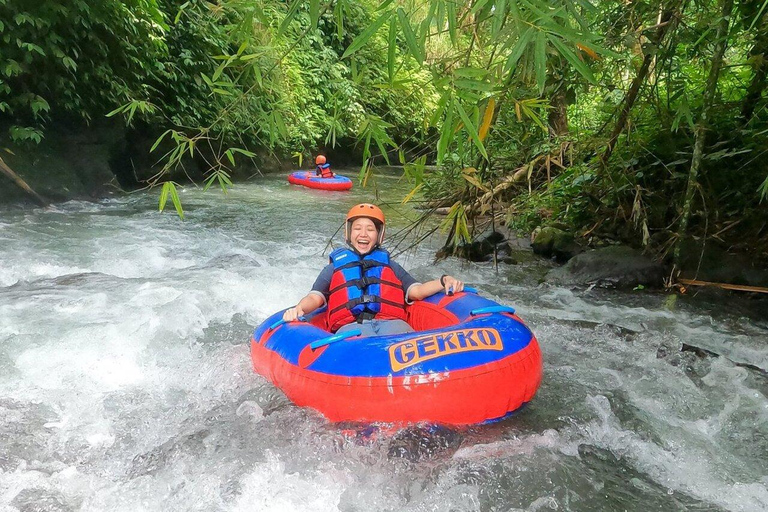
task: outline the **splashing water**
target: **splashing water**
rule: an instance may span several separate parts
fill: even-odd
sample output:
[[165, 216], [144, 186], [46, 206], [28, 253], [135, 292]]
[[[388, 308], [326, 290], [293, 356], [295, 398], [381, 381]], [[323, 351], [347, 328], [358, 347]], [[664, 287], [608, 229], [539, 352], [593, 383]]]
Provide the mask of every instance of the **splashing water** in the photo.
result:
[[[663, 295], [570, 290], [536, 283], [548, 263], [539, 262], [500, 268], [449, 260], [431, 265], [437, 238], [420, 245], [397, 259], [418, 278], [428, 279], [447, 272], [462, 277], [491, 297], [516, 307], [539, 338], [544, 355], [544, 380], [538, 395], [526, 409], [502, 423], [459, 430], [421, 424], [397, 432], [384, 426], [332, 425], [311, 411], [293, 406], [280, 391], [251, 371], [247, 341], [253, 328], [276, 310], [293, 304], [307, 291], [326, 260], [326, 245], [352, 203], [373, 200], [371, 189], [332, 194], [288, 186], [281, 177], [266, 177], [222, 195], [187, 188], [182, 195], [188, 220], [156, 212], [155, 196], [140, 194], [93, 203], [71, 202], [44, 210], [0, 209], [0, 511], [153, 510], [483, 511], [502, 510], [718, 510], [755, 511], [768, 509], [768, 344], [766, 318], [745, 313], [753, 304], [711, 305], [681, 300], [676, 310], [665, 309]], [[407, 186], [391, 176], [379, 179], [384, 199], [399, 200]], [[407, 207], [386, 210], [395, 229], [417, 215]], [[683, 342], [723, 355], [716, 358], [678, 350]]]

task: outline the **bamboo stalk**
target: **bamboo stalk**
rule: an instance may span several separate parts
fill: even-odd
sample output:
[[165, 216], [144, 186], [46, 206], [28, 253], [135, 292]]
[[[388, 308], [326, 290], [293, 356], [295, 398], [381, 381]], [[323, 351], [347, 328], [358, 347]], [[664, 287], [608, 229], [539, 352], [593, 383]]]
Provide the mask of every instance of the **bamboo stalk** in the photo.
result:
[[673, 258], [675, 266], [680, 269], [682, 251], [682, 244], [687, 232], [689, 221], [691, 216], [694, 193], [698, 185], [700, 172], [704, 155], [705, 136], [709, 123], [710, 110], [714, 104], [718, 81], [723, 61], [724, 54], [728, 43], [728, 32], [734, 0], [722, 0], [722, 11], [716, 34], [717, 40], [716, 47], [712, 59], [712, 63], [706, 84], [703, 101], [702, 111], [694, 129], [694, 147], [683, 204], [683, 209], [678, 230], [678, 235]]
[[0, 171], [10, 179], [18, 186], [33, 198], [41, 206], [47, 206], [48, 202], [41, 196], [37, 193], [19, 176], [7, 165], [0, 156]]

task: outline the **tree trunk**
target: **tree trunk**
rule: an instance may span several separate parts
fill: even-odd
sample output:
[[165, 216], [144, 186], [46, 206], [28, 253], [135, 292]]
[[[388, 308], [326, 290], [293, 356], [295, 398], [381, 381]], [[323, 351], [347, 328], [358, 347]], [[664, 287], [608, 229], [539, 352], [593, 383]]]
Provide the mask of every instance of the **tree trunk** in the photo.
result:
[[563, 83], [550, 99], [550, 103], [551, 109], [548, 116], [549, 134], [551, 138], [568, 135], [568, 124], [567, 107], [568, 105], [566, 93], [564, 89], [565, 85]]
[[0, 172], [10, 179], [18, 186], [28, 194], [41, 206], [47, 206], [48, 202], [38, 194], [19, 176], [5, 163], [0, 156]]
[[710, 110], [715, 98], [718, 80], [728, 40], [728, 32], [734, 0], [722, 0], [722, 7], [721, 18], [718, 23], [715, 50], [712, 59], [712, 63], [704, 93], [702, 111], [694, 129], [695, 142], [683, 206], [683, 211], [679, 227], [674, 256], [675, 267], [680, 268], [681, 249], [683, 240], [687, 232], [695, 190], [698, 185], [698, 177], [701, 166]]
[[[631, 110], [637, 98], [641, 87], [645, 81], [651, 65], [655, 58], [655, 52], [646, 52], [642, 64], [625, 97], [619, 115], [604, 152], [600, 157], [600, 166], [604, 169], [611, 156], [619, 137], [624, 130]], [[674, 0], [663, 11], [659, 19], [660, 23], [651, 42], [658, 49], [665, 37], [677, 27], [678, 11], [682, 11], [685, 0]]]

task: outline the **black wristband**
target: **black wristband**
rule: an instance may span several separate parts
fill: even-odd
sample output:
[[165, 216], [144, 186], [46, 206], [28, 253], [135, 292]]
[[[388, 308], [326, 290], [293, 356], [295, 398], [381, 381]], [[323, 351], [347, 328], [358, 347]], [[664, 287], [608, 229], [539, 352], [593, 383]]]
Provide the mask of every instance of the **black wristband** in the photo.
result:
[[445, 274], [440, 277], [440, 282], [441, 286], [445, 287], [445, 278], [449, 276]]

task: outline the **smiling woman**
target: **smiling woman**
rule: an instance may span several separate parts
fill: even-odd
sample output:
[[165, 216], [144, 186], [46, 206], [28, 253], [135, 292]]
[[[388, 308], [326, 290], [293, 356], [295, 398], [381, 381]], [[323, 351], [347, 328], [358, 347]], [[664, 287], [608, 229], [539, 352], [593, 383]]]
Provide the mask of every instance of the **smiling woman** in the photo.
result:
[[397, 263], [391, 260], [388, 252], [381, 247], [385, 237], [386, 221], [383, 211], [377, 206], [367, 203], [361, 203], [351, 208], [346, 216], [345, 229], [345, 239], [350, 248], [340, 248], [330, 254], [330, 262], [321, 272], [308, 295], [301, 299], [297, 305], [283, 312], [283, 321], [294, 321], [327, 304], [326, 322], [331, 333], [359, 328], [364, 335], [405, 333], [413, 330], [406, 322], [405, 304], [428, 297], [442, 290], [449, 294], [463, 290], [464, 283], [448, 275], [425, 283], [419, 283]]

